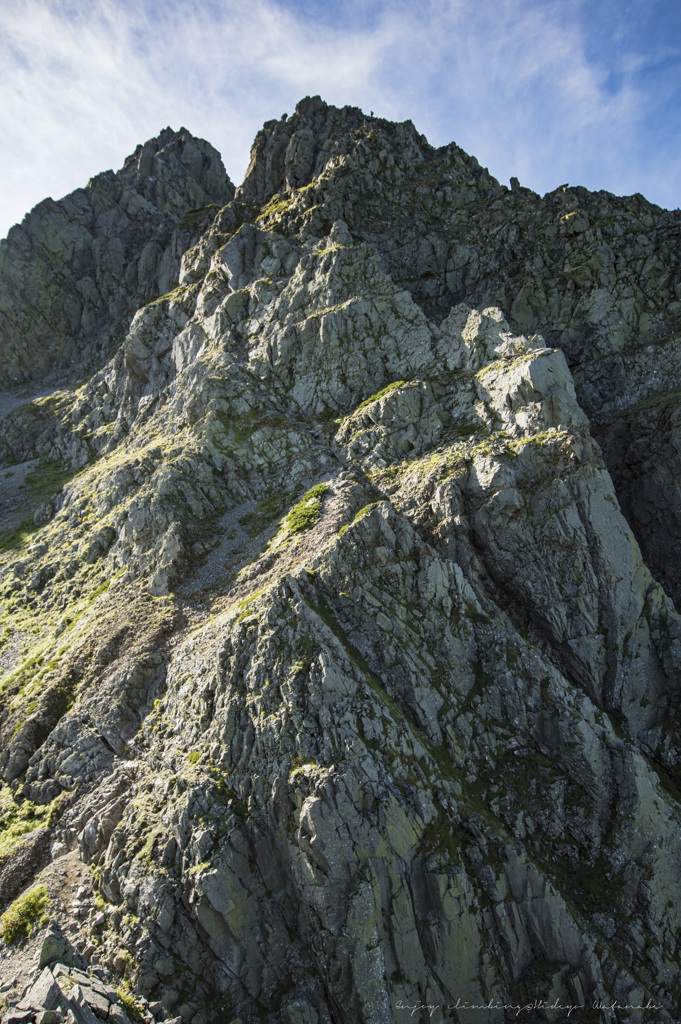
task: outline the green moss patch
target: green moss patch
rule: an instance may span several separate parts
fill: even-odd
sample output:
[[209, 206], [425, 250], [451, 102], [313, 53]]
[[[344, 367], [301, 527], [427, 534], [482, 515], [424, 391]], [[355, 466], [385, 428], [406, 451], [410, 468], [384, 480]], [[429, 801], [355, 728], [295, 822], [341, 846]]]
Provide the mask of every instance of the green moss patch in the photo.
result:
[[318, 484], [307, 492], [300, 501], [289, 512], [284, 523], [285, 529], [293, 535], [309, 529], [320, 519], [323, 500], [329, 489], [326, 484]]
[[293, 781], [300, 776], [307, 776], [315, 773], [320, 770], [320, 766], [315, 762], [310, 761], [306, 762], [302, 762], [300, 759], [296, 758], [292, 764], [292, 768], [289, 775], [289, 782]]
[[214, 203], [200, 208], [190, 210], [184, 215], [179, 224], [181, 230], [195, 226], [209, 214], [214, 214], [218, 209], [218, 205]]
[[33, 497], [43, 499], [54, 496], [61, 491], [65, 483], [75, 475], [77, 471], [62, 462], [54, 462], [42, 461], [37, 467], [26, 475], [24, 486]]
[[30, 832], [47, 825], [51, 825], [60, 815], [62, 808], [62, 797], [58, 796], [50, 803], [46, 805], [37, 805], [27, 799], [16, 802], [6, 789], [0, 799], [0, 864], [18, 848], [23, 836]]
[[118, 1000], [131, 1022], [136, 1022], [142, 1020], [143, 1006], [137, 1002], [132, 992], [125, 985], [121, 985], [116, 990]]
[[0, 531], [0, 553], [11, 551], [19, 550], [27, 544], [33, 535], [40, 527], [33, 523], [32, 517], [28, 517], [13, 528]]
[[293, 201], [293, 196], [283, 197], [280, 194], [275, 194], [261, 211], [258, 220], [282, 213], [289, 208]]
[[381, 399], [392, 392], [407, 385], [409, 381], [400, 380], [389, 384], [379, 391], [366, 399], [358, 406], [356, 411], [360, 410]]
[[49, 905], [49, 897], [45, 885], [38, 885], [20, 896], [0, 918], [0, 936], [7, 945], [13, 945], [30, 937], [40, 926], [45, 917], [45, 913]]
[[259, 502], [254, 512], [244, 515], [238, 521], [247, 531], [252, 540], [283, 513], [292, 497], [292, 492], [282, 492], [274, 493]]

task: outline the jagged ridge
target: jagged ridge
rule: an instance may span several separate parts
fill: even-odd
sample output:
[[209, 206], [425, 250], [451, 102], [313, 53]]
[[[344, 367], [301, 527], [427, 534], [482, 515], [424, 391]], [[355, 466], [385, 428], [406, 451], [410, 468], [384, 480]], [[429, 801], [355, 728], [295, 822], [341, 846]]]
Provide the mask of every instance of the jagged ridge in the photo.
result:
[[[674, 429], [676, 215], [630, 200], [563, 188], [542, 200], [526, 190], [505, 190], [455, 145], [434, 151], [409, 123], [399, 126], [307, 99], [286, 122], [269, 122], [257, 137], [245, 181], [182, 257], [176, 289], [137, 311], [114, 357], [81, 386], [55, 391], [4, 416], [5, 464], [41, 456], [63, 472], [53, 497], [46, 468], [33, 470], [36, 516], [5, 535], [4, 812], [10, 839], [0, 877], [1, 898], [11, 901], [46, 854], [77, 850], [93, 869], [106, 920], [90, 915], [86, 950], [184, 1020], [363, 1021], [399, 1021], [401, 1004], [476, 1002], [655, 1002], [660, 1022], [678, 1015], [678, 828], [678, 687], [680, 623], [673, 603], [650, 573], [619, 505], [610, 467], [656, 574], [675, 585], [677, 567], [658, 558], [671, 526], [646, 511], [676, 464], [645, 439], [654, 407]], [[622, 421], [641, 431], [636, 508], [625, 484], [632, 460], [621, 444]], [[51, 808], [50, 823], [30, 833], [25, 801]], [[659, 268], [639, 295], [649, 245], [657, 245]], [[35, 854], [18, 875], [12, 835]], [[671, 368], [663, 380], [648, 374], [660, 351]], [[582, 406], [597, 425], [605, 462]], [[84, 335], [82, 365], [93, 358]], [[515, 1019], [501, 1008], [490, 1020]]]

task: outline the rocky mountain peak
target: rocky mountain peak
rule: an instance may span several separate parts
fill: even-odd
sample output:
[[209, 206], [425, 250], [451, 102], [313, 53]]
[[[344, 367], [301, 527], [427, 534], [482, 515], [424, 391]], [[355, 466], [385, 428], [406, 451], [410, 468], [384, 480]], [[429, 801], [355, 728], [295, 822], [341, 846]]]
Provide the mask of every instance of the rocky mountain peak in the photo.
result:
[[234, 197], [234, 189], [225, 172], [219, 153], [208, 143], [193, 136], [184, 128], [175, 131], [168, 127], [155, 138], [140, 146], [125, 161], [119, 177], [160, 209], [184, 213], [188, 209], [198, 209], [212, 203], [222, 206]]
[[[444, 173], [452, 168], [443, 165], [458, 165], [457, 180], [461, 175], [461, 167], [470, 164], [469, 182], [478, 182], [482, 171], [478, 164], [454, 144], [436, 151], [409, 121], [397, 124], [365, 114], [359, 108], [347, 106], [341, 109], [328, 105], [316, 96], [307, 97], [298, 104], [293, 115], [267, 122], [257, 135], [251, 151], [251, 159], [243, 184], [237, 191], [237, 198], [247, 202], [266, 204], [276, 194], [287, 194], [311, 185], [315, 180], [323, 178], [330, 184], [347, 173], [350, 167], [372, 165], [373, 177], [372, 186], [380, 195], [384, 190], [378, 172], [398, 168], [398, 174], [432, 161], [442, 161]], [[484, 171], [485, 184], [498, 187], [498, 183]]]
[[276, 193], [294, 190], [311, 183], [312, 178], [322, 173], [334, 158], [339, 159], [347, 155], [356, 141], [355, 135], [367, 121], [361, 110], [353, 107], [336, 108], [328, 105], [317, 96], [304, 98], [289, 118], [285, 115], [279, 120], [268, 121], [256, 136], [251, 152], [251, 159], [243, 183], [236, 196], [246, 202], [267, 203]]
[[542, 198], [516, 182], [507, 190], [455, 144], [434, 150], [417, 130], [310, 98], [257, 134], [245, 182], [234, 192], [211, 146], [171, 129], [62, 202], [40, 204], [0, 250], [0, 342], [8, 387], [0, 396], [0, 969], [9, 1023], [142, 1019], [191, 1024], [394, 1024], [443, 1020], [505, 1024], [527, 1010], [537, 1020], [602, 1018], [675, 1024], [681, 1012], [681, 865], [680, 572], [681, 219], [646, 202], [563, 185]]
[[178, 133], [167, 128], [156, 138], [137, 148], [117, 173], [106, 171], [60, 201], [44, 200], [0, 244], [0, 341], [3, 356], [0, 379], [6, 386], [46, 377], [77, 377], [108, 359], [137, 307], [169, 290], [177, 281], [182, 253], [196, 240], [203, 218], [232, 199], [234, 192], [216, 149], [182, 129]]

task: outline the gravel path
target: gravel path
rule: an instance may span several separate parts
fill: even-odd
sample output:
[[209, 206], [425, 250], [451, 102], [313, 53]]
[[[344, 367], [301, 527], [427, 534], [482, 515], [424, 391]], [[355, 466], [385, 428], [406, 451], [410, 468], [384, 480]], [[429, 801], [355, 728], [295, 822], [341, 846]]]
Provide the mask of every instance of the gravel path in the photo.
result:
[[255, 537], [251, 537], [246, 527], [247, 521], [246, 517], [256, 512], [258, 501], [244, 501], [226, 512], [216, 523], [215, 532], [216, 543], [212, 550], [205, 555], [191, 575], [187, 577], [182, 588], [186, 596], [192, 595], [198, 599], [205, 593], [229, 589], [238, 570], [256, 560], [267, 542], [277, 529], [277, 522], [273, 523]]

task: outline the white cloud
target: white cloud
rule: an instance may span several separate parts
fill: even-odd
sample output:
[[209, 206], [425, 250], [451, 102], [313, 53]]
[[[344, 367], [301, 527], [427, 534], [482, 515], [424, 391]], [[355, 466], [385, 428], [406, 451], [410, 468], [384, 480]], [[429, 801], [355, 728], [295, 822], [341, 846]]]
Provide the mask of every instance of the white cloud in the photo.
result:
[[[241, 180], [253, 135], [262, 122], [292, 108], [301, 95], [319, 93], [329, 102], [354, 104], [394, 119], [410, 118], [436, 145], [455, 140], [504, 180], [514, 173], [541, 192], [566, 181], [625, 191], [656, 189], [658, 201], [672, 202], [680, 158], [668, 157], [663, 171], [641, 150], [641, 131], [656, 102], [641, 83], [641, 54], [617, 52], [610, 67], [606, 51], [596, 63], [587, 53], [582, 6], [555, 0], [416, 0], [387, 3], [357, 0], [306, 10], [292, 0], [186, 0], [182, 3], [122, 0], [5, 0], [0, 51], [0, 127], [3, 144], [0, 235], [47, 193], [57, 198], [107, 167], [119, 167], [127, 153], [167, 124], [200, 134], [220, 149], [231, 177]], [[608, 79], [612, 69], [619, 74], [617, 90]]]

